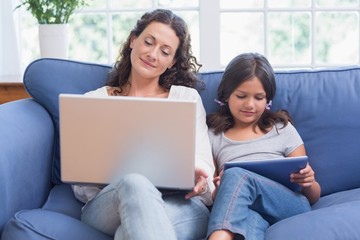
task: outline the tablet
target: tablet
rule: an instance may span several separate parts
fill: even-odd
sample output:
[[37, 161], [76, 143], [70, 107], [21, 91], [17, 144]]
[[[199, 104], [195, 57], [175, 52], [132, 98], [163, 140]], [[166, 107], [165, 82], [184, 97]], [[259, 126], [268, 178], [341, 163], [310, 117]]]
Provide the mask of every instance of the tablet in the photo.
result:
[[300, 191], [301, 187], [298, 184], [290, 182], [290, 174], [292, 173], [299, 172], [300, 169], [305, 168], [308, 161], [308, 156], [298, 156], [296, 157], [278, 158], [274, 159], [254, 160], [237, 161], [229, 162], [224, 163], [224, 170], [233, 167], [240, 167], [245, 169], [256, 173], [263, 176], [280, 183], [290, 189], [294, 191]]

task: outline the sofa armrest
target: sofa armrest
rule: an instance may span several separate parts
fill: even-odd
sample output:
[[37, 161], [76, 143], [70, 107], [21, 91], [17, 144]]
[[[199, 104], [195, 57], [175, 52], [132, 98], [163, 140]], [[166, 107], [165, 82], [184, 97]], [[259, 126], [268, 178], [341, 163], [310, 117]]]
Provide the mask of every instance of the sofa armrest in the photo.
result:
[[40, 208], [45, 201], [51, 188], [51, 171], [54, 143], [54, 128], [53, 123], [47, 111], [40, 105], [32, 99], [23, 99], [0, 105], [0, 210], [0, 236], [5, 223], [18, 211], [23, 209]]

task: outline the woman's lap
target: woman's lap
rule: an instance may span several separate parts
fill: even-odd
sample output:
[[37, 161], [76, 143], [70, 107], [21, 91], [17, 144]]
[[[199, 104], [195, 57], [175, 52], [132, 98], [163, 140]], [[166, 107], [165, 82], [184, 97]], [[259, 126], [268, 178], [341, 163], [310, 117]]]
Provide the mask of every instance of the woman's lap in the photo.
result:
[[[83, 208], [82, 220], [97, 229], [110, 235], [119, 234], [135, 239], [136, 232], [143, 231], [147, 236], [152, 235], [156, 240], [160, 235], [169, 239], [175, 238], [187, 240], [205, 238], [209, 214], [207, 207], [196, 197], [186, 201], [183, 194], [166, 194], [162, 195], [147, 179], [139, 175], [132, 174], [125, 182], [121, 181], [111, 184], [106, 187], [91, 201]], [[121, 221], [123, 221], [120, 228]]]

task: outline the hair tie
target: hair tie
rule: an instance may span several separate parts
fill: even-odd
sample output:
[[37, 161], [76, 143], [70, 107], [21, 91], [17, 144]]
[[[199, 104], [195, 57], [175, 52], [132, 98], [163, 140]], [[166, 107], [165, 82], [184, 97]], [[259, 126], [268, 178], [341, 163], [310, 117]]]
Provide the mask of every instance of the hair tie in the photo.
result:
[[217, 99], [214, 99], [214, 102], [218, 103], [220, 106], [221, 107], [225, 105], [226, 104], [222, 102]]
[[269, 103], [266, 104], [266, 109], [269, 110], [270, 110], [270, 109], [272, 105], [272, 100], [270, 100]]

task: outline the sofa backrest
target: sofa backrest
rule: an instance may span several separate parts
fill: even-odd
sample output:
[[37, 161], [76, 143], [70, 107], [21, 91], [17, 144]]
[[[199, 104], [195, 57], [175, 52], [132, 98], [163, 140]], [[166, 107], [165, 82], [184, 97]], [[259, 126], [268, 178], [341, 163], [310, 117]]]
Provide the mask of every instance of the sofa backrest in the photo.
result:
[[[360, 66], [351, 66], [328, 69], [316, 70], [293, 70], [276, 72], [277, 91], [271, 109], [275, 111], [281, 109], [285, 109], [289, 111], [295, 122], [295, 126], [299, 132], [305, 144], [310, 163], [322, 188], [322, 195], [327, 195], [336, 192], [360, 187], [360, 147]], [[206, 83], [207, 88], [200, 92], [206, 109], [208, 113], [218, 109], [218, 105], [213, 101], [216, 96], [216, 89], [221, 79], [222, 72], [202, 73], [202, 78]]]
[[[360, 124], [358, 120], [360, 116], [360, 67], [354, 67], [307, 71], [292, 71], [276, 72], [277, 93], [273, 103], [272, 110], [287, 109], [294, 119], [295, 125], [304, 141], [311, 164], [316, 172], [316, 176], [322, 187], [322, 195], [326, 195], [331, 193], [360, 187], [360, 176], [357, 172], [360, 168], [360, 146], [359, 142]], [[24, 72], [24, 85], [31, 96], [38, 102], [45, 107], [52, 117], [56, 131], [53, 165], [53, 183], [60, 183], [60, 152], [58, 128], [58, 94], [63, 93], [77, 93], [81, 94], [104, 85], [108, 74], [111, 69], [110, 65], [93, 64], [67, 60], [53, 59], [39, 59], [30, 64]], [[213, 101], [216, 97], [217, 87], [221, 79], [222, 71], [204, 72], [199, 75], [201, 80], [205, 81], [205, 88], [199, 91], [207, 113], [217, 111], [218, 105]]]
[[302, 137], [313, 168], [315, 169], [316, 176], [322, 187], [322, 194], [326, 195], [331, 193], [360, 187], [360, 176], [358, 173], [360, 169], [360, 89], [360, 66], [348, 67], [308, 71], [280, 72], [276, 74], [276, 79], [278, 87], [278, 91], [274, 103], [274, 110], [282, 108], [288, 109], [294, 118], [297, 129]]

